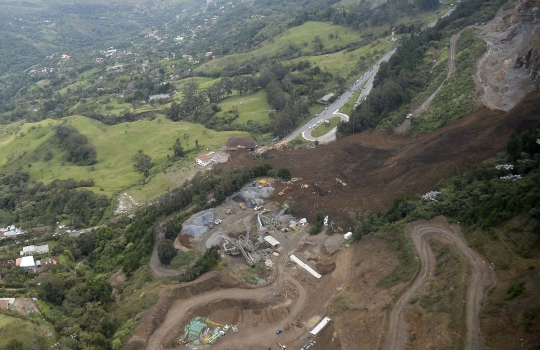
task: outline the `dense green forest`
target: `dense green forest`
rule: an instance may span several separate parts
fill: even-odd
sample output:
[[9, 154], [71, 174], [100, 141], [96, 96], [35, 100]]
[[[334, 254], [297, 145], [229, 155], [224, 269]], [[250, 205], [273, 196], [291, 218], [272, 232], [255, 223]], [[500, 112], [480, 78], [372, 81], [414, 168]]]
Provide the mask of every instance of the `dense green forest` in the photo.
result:
[[52, 225], [64, 217], [70, 217], [70, 224], [77, 228], [97, 225], [102, 220], [110, 202], [106, 196], [100, 196], [83, 188], [93, 186], [92, 180], [78, 182], [71, 179], [63, 181], [58, 180], [46, 185], [39, 182], [33, 184], [29, 183], [29, 174], [21, 171], [8, 175], [0, 174], [0, 221], [7, 223], [18, 223], [30, 228], [35, 226]]

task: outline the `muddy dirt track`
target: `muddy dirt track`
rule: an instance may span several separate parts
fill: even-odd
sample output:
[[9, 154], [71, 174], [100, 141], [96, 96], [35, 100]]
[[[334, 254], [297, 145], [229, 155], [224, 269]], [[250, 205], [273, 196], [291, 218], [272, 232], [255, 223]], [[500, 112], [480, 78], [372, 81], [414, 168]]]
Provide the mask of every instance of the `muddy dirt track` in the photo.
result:
[[428, 242], [431, 237], [443, 238], [455, 245], [462, 256], [467, 260], [469, 267], [467, 286], [465, 310], [466, 335], [465, 342], [465, 349], [482, 349], [482, 343], [480, 333], [479, 317], [487, 288], [495, 282], [495, 274], [489, 263], [475, 251], [469, 247], [458, 226], [440, 225], [431, 222], [417, 221], [409, 225], [408, 230], [421, 261], [421, 266], [420, 270], [409, 287], [400, 297], [391, 311], [387, 336], [384, 349], [389, 350], [402, 349], [406, 346], [409, 336], [405, 319], [404, 312], [411, 299], [427, 281], [434, 271], [436, 262]]
[[[370, 210], [374, 212], [387, 209], [392, 205], [396, 197], [411, 196], [425, 193], [435, 188], [440, 180], [451, 176], [456, 169], [462, 172], [504, 150], [511, 134], [524, 130], [540, 120], [540, 92], [530, 92], [524, 100], [509, 112], [495, 111], [483, 108], [473, 114], [451, 123], [431, 134], [412, 137], [392, 134], [386, 131], [368, 132], [353, 135], [329, 144], [310, 149], [271, 151], [266, 160], [241, 152], [232, 155], [232, 161], [222, 166], [232, 167], [240, 165], [251, 166], [267, 162], [277, 169], [288, 167], [294, 176], [304, 178], [301, 182], [292, 185], [292, 189], [283, 197], [275, 195], [269, 199], [281, 202], [288, 200], [302, 204], [295, 207], [298, 217], [306, 217], [312, 222], [318, 210], [327, 214], [344, 230], [351, 226], [350, 216]], [[347, 183], [346, 187], [336, 186], [335, 177]], [[309, 190], [300, 190], [300, 183], [310, 184]], [[277, 192], [284, 188], [284, 184], [277, 184]]]

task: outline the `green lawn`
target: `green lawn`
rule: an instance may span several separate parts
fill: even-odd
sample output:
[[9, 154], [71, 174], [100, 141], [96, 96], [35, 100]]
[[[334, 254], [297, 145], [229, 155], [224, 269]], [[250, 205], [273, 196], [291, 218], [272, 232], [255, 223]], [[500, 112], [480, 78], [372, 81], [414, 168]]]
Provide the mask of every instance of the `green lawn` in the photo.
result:
[[[134, 171], [132, 159], [140, 148], [152, 158], [155, 165], [152, 171], [155, 176], [148, 185], [152, 184], [151, 190], [160, 191], [180, 185], [175, 179], [161, 174], [161, 170], [167, 161], [167, 155], [173, 156], [169, 149], [174, 143], [176, 138], [180, 138], [185, 149], [191, 151], [183, 162], [190, 163], [200, 153], [206, 152], [207, 147], [212, 151], [219, 150], [230, 136], [249, 136], [244, 132], [219, 132], [207, 129], [202, 125], [185, 122], [173, 122], [161, 116], [151, 121], [145, 120], [108, 126], [94, 120], [81, 116], [65, 117], [66, 123], [74, 126], [82, 133], [87, 136], [89, 141], [96, 146], [98, 162], [92, 166], [78, 166], [63, 162], [63, 152], [48, 141], [54, 132], [54, 127], [61, 121], [47, 120], [32, 124], [4, 126], [0, 127], [0, 135], [7, 135], [0, 140], [0, 170], [13, 171], [20, 167], [29, 172], [31, 181], [40, 181], [48, 183], [56, 179], [72, 178], [79, 180], [92, 178], [96, 182], [93, 190], [109, 196], [132, 185], [142, 181], [142, 176]], [[54, 156], [50, 161], [44, 161], [43, 155], [50, 149]], [[157, 196], [162, 192], [148, 193], [144, 192], [144, 198]], [[194, 150], [195, 140], [199, 140], [200, 152]], [[184, 133], [189, 135], [189, 147], [183, 137]]]
[[262, 123], [268, 123], [270, 119], [269, 119], [267, 110], [270, 110], [271, 108], [267, 101], [265, 90], [261, 90], [251, 95], [236, 95], [225, 99], [218, 104], [222, 107], [222, 111], [216, 114], [216, 118], [222, 116], [229, 111], [236, 107], [239, 113], [239, 116], [234, 123], [245, 124], [250, 120]]
[[[247, 61], [254, 58], [259, 58], [263, 56], [272, 57], [278, 55], [280, 51], [287, 49], [291, 44], [296, 45], [300, 50], [303, 56], [315, 53], [313, 41], [314, 36], [320, 36], [325, 49], [336, 47], [342, 47], [350, 43], [360, 40], [359, 33], [349, 28], [322, 22], [313, 22], [309, 21], [297, 27], [292, 28], [281, 34], [262, 43], [261, 47], [247, 53], [229, 55], [209, 62], [197, 68], [196, 71], [208, 71], [218, 67], [224, 67], [231, 63], [239, 63]], [[331, 34], [335, 35], [333, 39], [328, 36]]]
[[324, 135], [334, 128], [341, 121], [341, 117], [333, 117], [329, 119], [329, 123], [322, 122], [319, 126], [314, 129], [311, 134], [314, 137], [319, 137]]

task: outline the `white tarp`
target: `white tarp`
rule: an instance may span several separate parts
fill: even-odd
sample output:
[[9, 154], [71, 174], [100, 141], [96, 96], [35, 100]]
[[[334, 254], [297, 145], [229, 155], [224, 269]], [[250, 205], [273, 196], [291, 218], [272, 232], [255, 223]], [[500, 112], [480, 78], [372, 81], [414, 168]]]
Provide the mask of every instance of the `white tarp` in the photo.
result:
[[315, 277], [319, 279], [323, 276], [318, 273], [308, 265], [303, 262], [298, 258], [294, 255], [290, 255], [290, 259], [299, 265], [306, 270]]
[[278, 240], [271, 236], [266, 236], [265, 235], [264, 240], [273, 246], [279, 245], [281, 243]]

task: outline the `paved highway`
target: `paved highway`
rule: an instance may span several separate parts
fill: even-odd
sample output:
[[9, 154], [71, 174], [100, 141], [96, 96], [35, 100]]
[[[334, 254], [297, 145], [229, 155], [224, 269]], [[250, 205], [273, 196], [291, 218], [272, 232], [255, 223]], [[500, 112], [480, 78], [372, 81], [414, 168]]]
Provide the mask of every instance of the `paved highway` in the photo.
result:
[[307, 130], [311, 130], [310, 126], [312, 127], [318, 123], [322, 123], [324, 120], [330, 118], [335, 113], [339, 112], [339, 110], [353, 95], [355, 91], [377, 73], [380, 64], [384, 61], [388, 61], [395, 52], [394, 48], [382, 58], [360, 78], [335, 101], [324, 110], [316, 116], [295, 131], [285, 138], [281, 140], [278, 144], [285, 144], [293, 140]]

